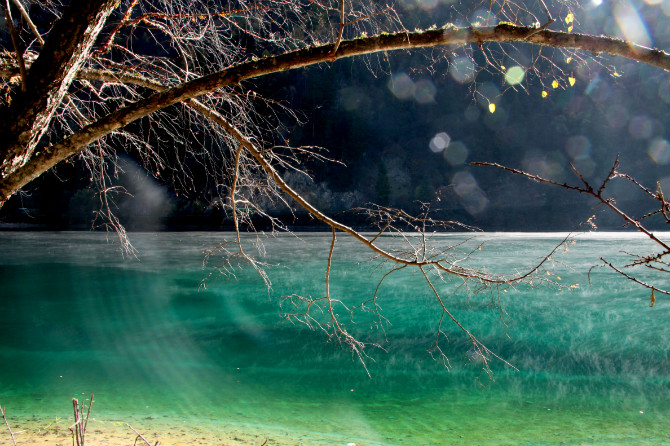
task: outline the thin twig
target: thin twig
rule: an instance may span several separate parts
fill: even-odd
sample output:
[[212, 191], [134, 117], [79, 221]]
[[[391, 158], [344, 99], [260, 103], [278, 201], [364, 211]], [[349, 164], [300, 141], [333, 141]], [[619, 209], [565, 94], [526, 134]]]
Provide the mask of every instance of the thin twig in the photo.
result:
[[[617, 174], [617, 170], [620, 164], [619, 158], [619, 154], [617, 154], [615, 161], [612, 166], [609, 173], [598, 190], [596, 195], [600, 196], [605, 189], [605, 188], [610, 180], [614, 178]], [[575, 169], [576, 170], [577, 169], [573, 167], [573, 169]]]
[[13, 24], [10, 7], [9, 0], [5, 0], [3, 4], [5, 12], [5, 17], [8, 28], [9, 28], [12, 42], [16, 55], [21, 77], [21, 91], [26, 93], [27, 89], [26, 81], [27, 77], [27, 72], [23, 58], [23, 53], [20, 47], [19, 37]]
[[72, 432], [73, 440], [73, 446], [76, 444], [78, 446], [84, 446], [80, 443], [79, 434], [79, 430], [81, 422], [79, 415], [78, 405], [78, 401], [75, 397], [72, 400], [74, 416], [74, 423], [68, 429]]
[[575, 173], [580, 179], [584, 183], [584, 187], [571, 186], [566, 183], [560, 183], [520, 170], [507, 167], [496, 163], [478, 162], [471, 163], [473, 165], [494, 167], [520, 175], [537, 182], [554, 185], [566, 189], [590, 195], [598, 200], [604, 205], [613, 211], [628, 223], [633, 226], [640, 232], [644, 234], [665, 250], [670, 250], [670, 245], [661, 240], [645, 227], [637, 220], [627, 214], [616, 206], [613, 200], [604, 198], [602, 194], [606, 185], [616, 174], [616, 169], [619, 164], [618, 155], [612, 167], [608, 176], [600, 187], [597, 192], [593, 188], [573, 166]]
[[[136, 430], [131, 426], [127, 423], [125, 423], [127, 427], [137, 434], [137, 436], [135, 440], [135, 445], [136, 443], [138, 438], [142, 439], [148, 446], [152, 446], [145, 437]], [[160, 443], [161, 442], [157, 442], [154, 446], [158, 446]]]
[[337, 51], [342, 40], [343, 32], [346, 25], [344, 22], [344, 0], [340, 0], [340, 10], [339, 8], [340, 21], [338, 35], [337, 39], [333, 47], [332, 54], [333, 58], [337, 52]]
[[600, 259], [604, 265], [612, 269], [619, 274], [636, 283], [644, 287], [649, 289], [654, 290], [663, 294], [670, 295], [670, 291], [663, 290], [651, 285], [636, 278], [626, 273], [601, 257]]
[[28, 13], [23, 6], [20, 0], [13, 0], [13, 2], [18, 9], [32, 31], [41, 46], [44, 46], [44, 41], [42, 37], [30, 17]]
[[16, 442], [15, 439], [14, 434], [6, 418], [5, 412], [1, 406], [0, 407], [0, 413], [1, 413], [6, 425], [12, 439], [14, 446], [16, 446]]
[[[86, 417], [83, 425], [82, 434], [82, 444], [83, 446], [84, 442], [85, 433], [90, 415], [93, 402], [94, 402], [94, 396], [95, 395], [91, 394], [88, 408]], [[82, 406], [82, 412], [83, 410], [83, 404]]]

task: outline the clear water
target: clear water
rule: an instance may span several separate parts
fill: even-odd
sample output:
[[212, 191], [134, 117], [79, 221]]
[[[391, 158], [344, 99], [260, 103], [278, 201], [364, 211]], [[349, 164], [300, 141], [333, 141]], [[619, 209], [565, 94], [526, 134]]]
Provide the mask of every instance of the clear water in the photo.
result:
[[[433, 296], [417, 274], [402, 272], [383, 282], [379, 302], [390, 323], [385, 332], [374, 330], [374, 317], [361, 312], [349, 328], [364, 340], [381, 343], [385, 350], [371, 349], [366, 369], [346, 349], [302, 325], [283, 322], [283, 296], [295, 294], [322, 296], [329, 235], [307, 234], [264, 239], [272, 286], [269, 290], [251, 268], [237, 269], [235, 278], [221, 277], [199, 286], [211, 270], [203, 265], [203, 250], [219, 243], [227, 234], [205, 233], [130, 234], [140, 259], [123, 258], [115, 245], [98, 233], [0, 233], [0, 403], [15, 415], [43, 419], [67, 415], [70, 398], [95, 392], [97, 417], [145, 424], [157, 418], [203, 426], [203, 439], [214, 429], [239, 429], [268, 436], [284, 434], [300, 445], [518, 445], [657, 445], [670, 443], [670, 301], [660, 294], [651, 309], [648, 292], [602, 268], [592, 270], [590, 286], [586, 274], [601, 255], [613, 260], [646, 245], [644, 238], [622, 234], [583, 235], [565, 252], [554, 255], [546, 276], [565, 288], [537, 283], [495, 294], [485, 293], [467, 298], [458, 282], [443, 284], [445, 301], [454, 314], [491, 349], [517, 367], [518, 371], [493, 361], [494, 380], [487, 382], [462, 333], [453, 324], [443, 327], [450, 340], [441, 343], [452, 364], [449, 371], [427, 354], [440, 320]], [[557, 234], [481, 234], [461, 248], [468, 251], [487, 239], [482, 251], [476, 250], [471, 263], [501, 272], [532, 266], [563, 237]], [[339, 236], [330, 292], [351, 307], [370, 297], [387, 266], [365, 261], [369, 256], [352, 241]], [[465, 235], [439, 235], [432, 241], [447, 246], [467, 239]], [[498, 299], [506, 314], [491, 305]]]

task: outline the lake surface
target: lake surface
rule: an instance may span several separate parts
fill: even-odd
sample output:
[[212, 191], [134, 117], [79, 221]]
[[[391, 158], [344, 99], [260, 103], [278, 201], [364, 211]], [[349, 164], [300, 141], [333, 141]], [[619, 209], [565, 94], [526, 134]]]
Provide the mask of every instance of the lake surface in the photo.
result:
[[[123, 257], [112, 235], [96, 233], [39, 233], [1, 232], [0, 239], [0, 402], [12, 420], [45, 422], [70, 417], [71, 399], [95, 393], [94, 415], [102, 422], [131, 422], [133, 426], [186, 425], [198, 431], [203, 444], [212, 444], [217, 431], [248, 432], [277, 445], [561, 445], [657, 445], [670, 443], [670, 301], [659, 293], [652, 308], [648, 291], [602, 267], [589, 270], [601, 256], [616, 262], [624, 256], [620, 251], [643, 252], [650, 244], [635, 234], [584, 234], [556, 252], [534, 283], [469, 295], [465, 284], [453, 278], [439, 284], [445, 304], [456, 317], [489, 348], [519, 370], [493, 359], [491, 380], [463, 332], [451, 323], [443, 322], [441, 347], [448, 357], [450, 368], [427, 353], [436, 337], [440, 314], [434, 295], [418, 272], [402, 271], [387, 278], [378, 291], [378, 303], [388, 322], [381, 331], [375, 313], [356, 310], [351, 320], [342, 305], [335, 308], [349, 330], [363, 341], [380, 344], [384, 349], [369, 347], [365, 365], [345, 347], [329, 340], [323, 331], [285, 320], [292, 295], [323, 297], [330, 234], [285, 235], [263, 239], [270, 289], [250, 266], [235, 268], [235, 277], [215, 275], [204, 284], [218, 258], [203, 266], [203, 251], [232, 236], [224, 233], [130, 233], [138, 258]], [[473, 252], [467, 264], [498, 272], [522, 271], [537, 263], [564, 237], [560, 234], [482, 234], [435, 235], [431, 242], [440, 246], [460, 245], [451, 252]], [[373, 296], [380, 279], [392, 265], [375, 262], [356, 242], [340, 234], [336, 247], [330, 287], [332, 296], [351, 309]], [[327, 318], [314, 312], [315, 322], [327, 323]], [[653, 280], [649, 272], [640, 271], [640, 278]], [[657, 284], [670, 288], [669, 276]], [[4, 432], [0, 444], [10, 444]], [[165, 437], [161, 444], [178, 444]], [[249, 250], [255, 238], [246, 239]]]

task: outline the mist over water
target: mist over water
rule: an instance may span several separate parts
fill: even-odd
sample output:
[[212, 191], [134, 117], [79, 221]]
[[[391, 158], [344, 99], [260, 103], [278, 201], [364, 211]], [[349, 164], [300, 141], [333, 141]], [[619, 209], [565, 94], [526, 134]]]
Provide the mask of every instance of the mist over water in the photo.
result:
[[[217, 277], [200, 286], [212, 269], [203, 265], [203, 250], [218, 245], [227, 235], [212, 233], [131, 233], [140, 258], [123, 258], [115, 245], [98, 233], [0, 233], [0, 285], [0, 403], [16, 414], [45, 418], [67, 415], [71, 397], [96, 393], [96, 415], [118, 420], [140, 420], [157, 417], [194, 422], [216, 422], [219, 428], [233, 425], [260, 432], [288, 432], [306, 444], [413, 445], [444, 444], [502, 445], [513, 444], [667, 444], [670, 439], [670, 303], [661, 295], [650, 309], [649, 292], [603, 268], [593, 269], [588, 283], [587, 272], [601, 256], [613, 261], [623, 255], [618, 251], [644, 249], [647, 241], [632, 234], [584, 234], [555, 254], [542, 276], [555, 284], [541, 282], [468, 297], [458, 280], [443, 287], [444, 302], [463, 325], [519, 371], [492, 360], [493, 381], [481, 369], [481, 359], [455, 324], [445, 324], [441, 346], [450, 361], [450, 370], [426, 353], [435, 337], [440, 315], [432, 293], [418, 274], [401, 272], [385, 280], [379, 292], [379, 304], [390, 325], [379, 331], [374, 313], [359, 311], [347, 327], [365, 341], [379, 343], [385, 350], [370, 348], [365, 370], [358, 358], [320, 332], [283, 319], [289, 295], [323, 296], [329, 234], [305, 234], [264, 239], [271, 288], [249, 267], [236, 270], [236, 277]], [[521, 271], [539, 262], [564, 237], [559, 234], [478, 234], [458, 250], [475, 253], [468, 262], [495, 272]], [[330, 293], [351, 308], [371, 297], [387, 266], [372, 262], [353, 240], [340, 235], [335, 253]], [[436, 235], [432, 241], [445, 246], [468, 240], [472, 235]]]

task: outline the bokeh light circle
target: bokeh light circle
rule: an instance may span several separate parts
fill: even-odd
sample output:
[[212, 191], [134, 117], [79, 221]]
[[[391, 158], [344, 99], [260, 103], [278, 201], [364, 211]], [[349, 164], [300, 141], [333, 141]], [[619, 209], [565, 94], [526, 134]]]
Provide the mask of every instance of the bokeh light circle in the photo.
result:
[[451, 141], [450, 136], [445, 132], [440, 132], [433, 137], [430, 142], [429, 145], [430, 150], [435, 153], [440, 153], [444, 151], [449, 145]]
[[525, 71], [522, 67], [518, 66], [513, 66], [508, 69], [505, 74], [505, 81], [510, 85], [517, 85], [524, 81], [525, 75]]
[[657, 138], [650, 143], [648, 147], [647, 152], [650, 158], [656, 163], [660, 165], [665, 165], [670, 163], [670, 143], [666, 140], [661, 138]]

